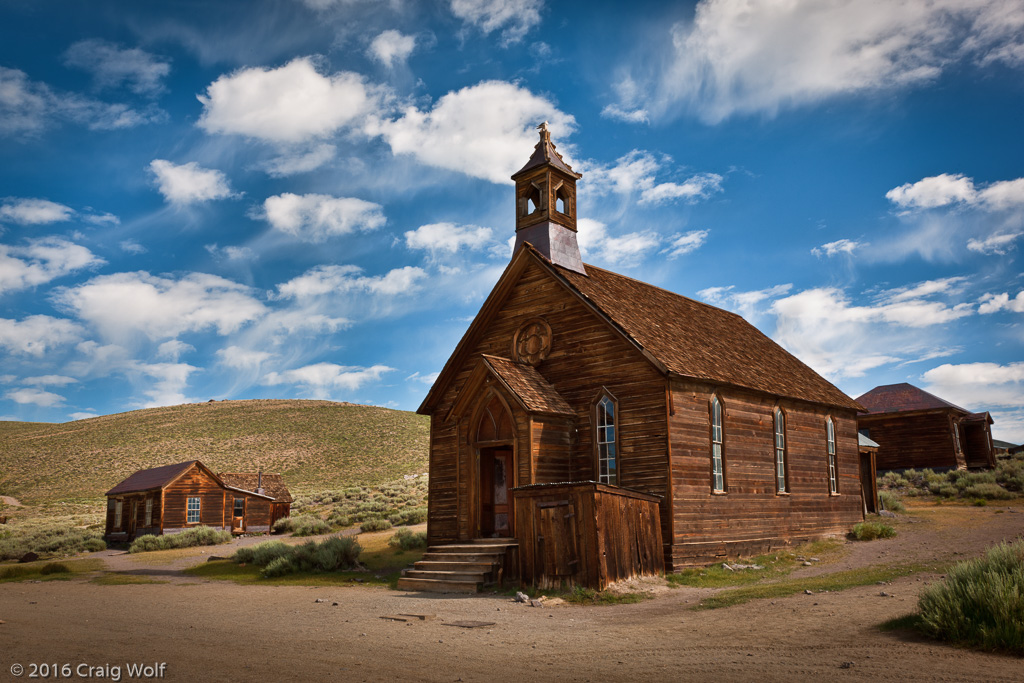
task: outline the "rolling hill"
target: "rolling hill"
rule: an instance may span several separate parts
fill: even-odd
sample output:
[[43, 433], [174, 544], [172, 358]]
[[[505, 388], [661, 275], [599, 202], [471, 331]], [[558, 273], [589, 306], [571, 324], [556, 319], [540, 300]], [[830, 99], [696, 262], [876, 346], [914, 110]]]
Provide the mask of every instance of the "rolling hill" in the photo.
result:
[[427, 470], [429, 418], [409, 412], [369, 406], [310, 400], [251, 400], [202, 403], [141, 410], [63, 423], [0, 422], [0, 494], [17, 497], [26, 504], [95, 499], [136, 470], [198, 458], [215, 471], [264, 471], [282, 473], [294, 494], [361, 484], [380, 483]]

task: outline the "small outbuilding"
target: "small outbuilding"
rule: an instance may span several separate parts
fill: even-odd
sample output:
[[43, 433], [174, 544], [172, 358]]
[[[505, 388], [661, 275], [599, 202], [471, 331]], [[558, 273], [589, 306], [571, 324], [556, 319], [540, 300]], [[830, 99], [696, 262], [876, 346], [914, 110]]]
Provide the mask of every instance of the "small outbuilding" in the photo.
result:
[[[258, 484], [250, 489], [228, 483], [197, 460], [184, 462], [138, 471], [108, 491], [105, 539], [114, 542], [126, 542], [143, 535], [159, 535], [176, 533], [200, 525], [231, 531], [235, 533], [269, 531], [276, 510], [279, 516], [287, 516], [292, 498], [278, 475], [258, 474], [228, 474], [229, 481], [246, 483], [251, 481]], [[268, 488], [259, 486], [261, 480], [275, 481]]]
[[947, 469], [990, 468], [996, 465], [990, 425], [994, 422], [988, 412], [973, 413], [908, 383], [878, 386], [856, 399], [866, 410], [858, 416], [859, 432], [879, 444], [876, 462], [878, 470], [917, 468]]

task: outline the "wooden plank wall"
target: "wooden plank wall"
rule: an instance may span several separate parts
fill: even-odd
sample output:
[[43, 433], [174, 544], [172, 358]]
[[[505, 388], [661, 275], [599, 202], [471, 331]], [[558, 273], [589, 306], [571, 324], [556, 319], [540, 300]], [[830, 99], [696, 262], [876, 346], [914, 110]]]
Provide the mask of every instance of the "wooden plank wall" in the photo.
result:
[[961, 422], [960, 426], [963, 437], [963, 446], [965, 450], [965, 464], [971, 468], [990, 468], [995, 467], [995, 457], [991, 444], [990, 427], [986, 422], [977, 421], [973, 422]]
[[163, 529], [165, 533], [181, 530], [189, 526], [196, 526], [186, 522], [187, 516], [186, 508], [188, 496], [200, 496], [200, 524], [217, 528], [230, 527], [231, 522], [225, 515], [225, 500], [227, 493], [208, 473], [197, 465], [194, 465], [175, 481], [164, 489], [164, 498], [165, 504]]
[[[105, 536], [111, 540], [131, 540], [142, 535], [152, 534], [157, 535], [161, 534], [160, 523], [160, 507], [161, 499], [159, 491], [139, 492], [109, 497], [106, 514]], [[114, 523], [115, 519], [114, 504], [118, 500], [122, 501], [122, 522], [121, 527], [114, 529]], [[151, 526], [145, 527], [145, 505], [147, 499], [153, 499], [153, 505]], [[129, 536], [130, 522], [133, 501], [137, 503], [135, 532], [133, 536]]]
[[[532, 425], [521, 410], [514, 410], [519, 438], [516, 445], [519, 487], [568, 471], [574, 481], [594, 478], [595, 458], [591, 427], [592, 405], [603, 385], [619, 400], [621, 485], [664, 496], [667, 492], [667, 434], [664, 377], [636, 350], [536, 264], [530, 264], [434, 409], [431, 422], [430, 487], [428, 535], [431, 543], [470, 538], [475, 532], [473, 512], [478, 495], [473, 488], [476, 472], [471, 436], [476, 426], [444, 421], [458, 393], [467, 380], [479, 354], [510, 357], [514, 333], [525, 321], [542, 316], [552, 328], [552, 351], [536, 369], [576, 411], [576, 434], [568, 467], [557, 462], [557, 452], [542, 454], [544, 474], [533, 472], [529, 453], [536, 438], [546, 439], [547, 425], [542, 426], [540, 437], [529, 437]], [[667, 513], [661, 521], [667, 526]]]
[[876, 458], [876, 466], [879, 471], [912, 468], [962, 468], [967, 466], [963, 456], [955, 452], [951, 423], [951, 411], [946, 410], [921, 413], [859, 416], [859, 429], [869, 429], [869, 437], [880, 445]]
[[574, 478], [572, 470], [573, 440], [575, 429], [573, 420], [535, 415], [532, 419], [531, 430], [532, 439], [531, 448], [534, 455], [534, 467], [535, 475], [533, 483], [553, 483], [570, 481]]
[[[787, 456], [789, 493], [776, 493], [774, 439], [774, 399], [752, 392], [721, 387], [717, 392], [724, 408], [724, 461], [726, 494], [712, 492], [709, 404], [715, 387], [697, 383], [672, 381], [674, 415], [670, 416], [673, 501], [665, 506], [672, 508], [674, 531], [667, 559], [668, 569], [711, 563], [722, 558], [757, 554], [780, 546], [847, 531], [853, 524], [863, 519], [856, 417], [854, 412], [783, 399], [779, 403], [786, 415]], [[831, 414], [836, 428], [839, 496], [830, 494], [825, 419]]]

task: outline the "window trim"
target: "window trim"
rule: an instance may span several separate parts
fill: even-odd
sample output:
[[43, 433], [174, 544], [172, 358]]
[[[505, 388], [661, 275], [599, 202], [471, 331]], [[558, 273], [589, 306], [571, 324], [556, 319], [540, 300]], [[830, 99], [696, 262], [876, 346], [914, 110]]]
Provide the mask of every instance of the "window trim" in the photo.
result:
[[[787, 415], [780, 406], [775, 406], [773, 413], [773, 467], [776, 495], [785, 495], [790, 493], [790, 485], [788, 453], [788, 440], [786, 436]], [[780, 455], [782, 474], [781, 479], [782, 485], [780, 489], [779, 483]], [[782, 444], [780, 449], [779, 442], [781, 437]], [[779, 428], [781, 422], [781, 434]]]
[[830, 495], [839, 495], [838, 484], [838, 470], [837, 447], [834, 419], [830, 416], [826, 417], [826, 430], [828, 478], [829, 491]]
[[[725, 409], [724, 404], [717, 394], [712, 394], [709, 404], [709, 433], [711, 490], [712, 494], [724, 494], [728, 492], [728, 487], [725, 451], [725, 431], [724, 427]], [[716, 442], [716, 425], [715, 421], [716, 405], [718, 410], [719, 423], [717, 425], [718, 440]], [[716, 472], [716, 445], [718, 446], [717, 463], [720, 472]], [[721, 488], [716, 486], [719, 476], [721, 480]]]
[[[621, 415], [619, 402], [613, 394], [603, 386], [592, 403], [591, 415], [592, 419], [592, 434], [594, 465], [594, 479], [599, 483], [615, 486], [619, 486], [622, 480], [621, 435], [620, 419]], [[612, 441], [600, 441], [600, 433], [601, 405], [606, 399], [612, 403], [612, 427], [614, 436]], [[601, 445], [611, 444], [613, 450], [611, 459], [614, 463], [614, 479], [610, 475], [601, 475], [601, 469], [602, 456], [601, 451]], [[602, 478], [608, 476], [608, 481]]]
[[153, 499], [147, 496], [145, 503], [145, 522], [144, 526], [147, 528], [152, 527], [153, 523]]
[[[246, 500], [244, 496], [240, 497], [234, 497], [233, 502], [233, 517], [245, 517], [245, 506]], [[237, 514], [240, 501], [242, 510], [241, 514]]]
[[[186, 496], [186, 524], [201, 524], [201, 498], [198, 496]], [[192, 501], [196, 501], [195, 514], [196, 519], [192, 521]]]
[[123, 524], [123, 499], [116, 499], [114, 507], [114, 521], [113, 528], [117, 529], [121, 529]]

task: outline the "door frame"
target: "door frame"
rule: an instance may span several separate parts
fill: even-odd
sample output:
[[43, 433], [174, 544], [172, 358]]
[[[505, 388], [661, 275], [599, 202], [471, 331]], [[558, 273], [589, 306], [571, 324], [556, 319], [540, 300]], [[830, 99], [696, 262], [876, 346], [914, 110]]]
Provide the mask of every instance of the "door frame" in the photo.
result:
[[[469, 496], [470, 538], [483, 538], [482, 523], [482, 451], [490, 449], [508, 449], [511, 453], [509, 466], [511, 473], [508, 477], [508, 487], [510, 491], [519, 485], [519, 451], [518, 447], [519, 433], [516, 422], [516, 414], [509, 403], [502, 394], [492, 387], [481, 393], [470, 418], [468, 439], [473, 460], [470, 470], [471, 482]], [[477, 440], [478, 429], [486, 408], [495, 396], [508, 413], [513, 431], [513, 438], [483, 441]], [[514, 505], [510, 499], [509, 506], [509, 523], [510, 537], [515, 537], [515, 522]]]

